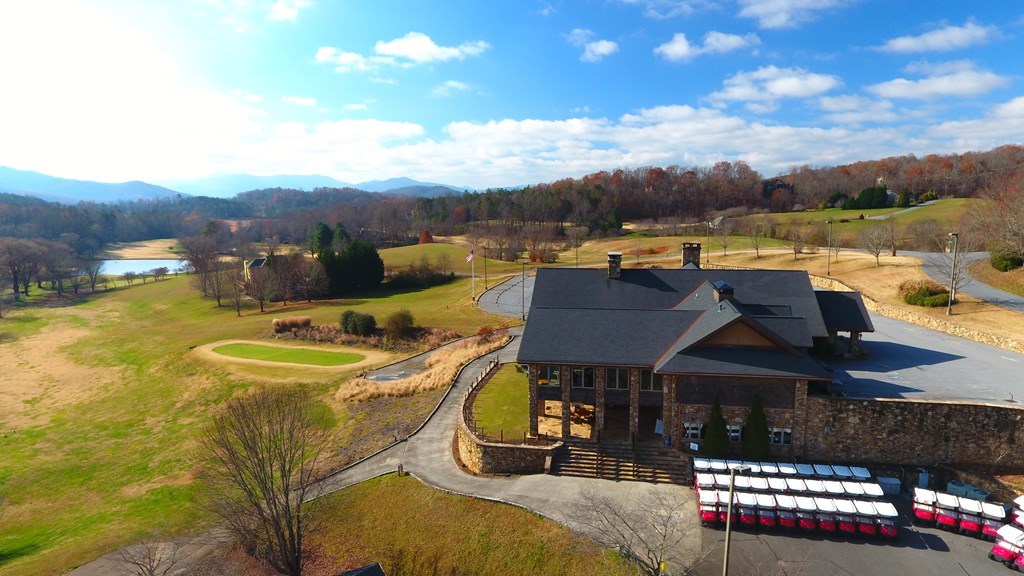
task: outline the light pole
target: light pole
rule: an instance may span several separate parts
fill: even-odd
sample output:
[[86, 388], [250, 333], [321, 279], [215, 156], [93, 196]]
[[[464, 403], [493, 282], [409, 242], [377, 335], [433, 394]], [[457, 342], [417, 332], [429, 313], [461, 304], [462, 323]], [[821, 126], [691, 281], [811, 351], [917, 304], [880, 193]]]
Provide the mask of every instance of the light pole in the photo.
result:
[[748, 472], [752, 469], [748, 466], [736, 466], [730, 468], [730, 477], [727, 516], [726, 520], [723, 568], [722, 572], [723, 576], [728, 576], [731, 528], [731, 520], [733, 507], [734, 487], [735, 476], [737, 472]]
[[706, 265], [710, 265], [710, 255], [711, 251], [710, 242], [710, 236], [711, 224], [710, 220], [705, 222], [707, 229], [707, 238], [706, 261]]
[[830, 266], [832, 251], [832, 234], [833, 220], [828, 218], [827, 222], [829, 226], [828, 239], [827, 264], [827, 276], [830, 276]]
[[522, 277], [521, 281], [522, 291], [522, 320], [525, 321], [526, 319], [525, 296], [525, 288], [526, 276], [525, 269], [526, 261], [525, 258], [522, 262]]
[[950, 290], [947, 304], [946, 315], [951, 315], [951, 306], [955, 297], [957, 271], [958, 232], [951, 232], [947, 235], [953, 238], [953, 257], [951, 266], [950, 283]]

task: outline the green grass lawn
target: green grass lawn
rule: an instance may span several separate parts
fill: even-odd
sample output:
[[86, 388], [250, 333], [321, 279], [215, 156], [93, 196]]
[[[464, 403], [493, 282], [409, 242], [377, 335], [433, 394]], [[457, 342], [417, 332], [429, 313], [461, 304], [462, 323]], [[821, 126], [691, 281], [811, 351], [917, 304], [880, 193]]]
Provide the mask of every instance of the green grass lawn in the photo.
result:
[[498, 438], [502, 436], [509, 439], [522, 438], [529, 429], [529, 399], [528, 380], [525, 374], [516, 372], [515, 364], [506, 364], [501, 366], [479, 392], [474, 403], [473, 412], [478, 428], [490, 438]]
[[[386, 267], [400, 269], [420, 262], [422, 258], [427, 257], [436, 265], [439, 256], [443, 255], [447, 256], [451, 271], [458, 273], [469, 274], [474, 266], [477, 275], [482, 277], [484, 269], [483, 249], [478, 249], [475, 255], [473, 263], [466, 261], [468, 247], [458, 245], [441, 243], [429, 243], [379, 250], [380, 255]], [[511, 273], [519, 269], [519, 264], [512, 262], [507, 262], [491, 258], [486, 258], [488, 273], [498, 275]]]
[[[418, 325], [447, 328], [466, 335], [498, 320], [474, 307], [467, 278], [423, 291], [378, 291], [337, 301], [269, 307], [265, 314], [249, 308], [239, 318], [232, 309], [198, 298], [186, 276], [178, 277], [56, 302], [36, 288], [27, 305], [14, 306], [0, 323], [0, 359], [14, 367], [45, 363], [64, 365], [65, 374], [53, 376], [53, 387], [24, 401], [23, 409], [35, 422], [14, 424], [17, 413], [0, 413], [0, 491], [9, 504], [0, 520], [0, 573], [7, 575], [61, 574], [157, 528], [201, 527], [206, 520], [195, 505], [190, 450], [212, 410], [230, 396], [256, 384], [213, 363], [198, 362], [189, 352], [191, 347], [226, 339], [250, 340], [270, 331], [272, 318], [289, 315], [311, 316], [316, 324], [335, 322], [346, 307], [382, 318], [403, 307], [413, 312]], [[363, 405], [335, 406], [338, 422], [361, 427], [353, 438], [360, 439], [371, 433], [364, 423], [384, 422], [392, 427], [391, 414], [367, 413]], [[318, 379], [293, 383], [328, 401], [349, 372], [345, 371]], [[417, 401], [415, 397], [371, 404], [400, 412]], [[51, 340], [73, 331], [82, 335], [67, 345], [55, 346]], [[25, 355], [36, 349], [47, 354], [30, 361]], [[346, 448], [354, 457], [363, 453], [361, 445]], [[437, 399], [423, 404], [427, 413]]]
[[1002, 272], [991, 267], [990, 259], [987, 258], [973, 263], [969, 267], [971, 275], [984, 283], [999, 289], [1019, 296], [1024, 297], [1024, 269], [1020, 269]]
[[223, 355], [237, 358], [261, 360], [273, 362], [283, 362], [322, 366], [337, 366], [355, 363], [364, 360], [364, 356], [356, 354], [300, 348], [273, 346], [243, 343], [234, 343], [215, 347], [213, 351]]
[[[629, 572], [623, 560], [611, 551], [600, 547], [554, 522], [517, 507], [449, 494], [429, 488], [412, 477], [389, 475], [371, 480], [326, 497], [319, 514], [331, 520], [308, 541], [337, 572], [379, 561], [387, 574], [493, 574], [617, 575]], [[350, 558], [347, 564], [340, 564], [340, 558]]]

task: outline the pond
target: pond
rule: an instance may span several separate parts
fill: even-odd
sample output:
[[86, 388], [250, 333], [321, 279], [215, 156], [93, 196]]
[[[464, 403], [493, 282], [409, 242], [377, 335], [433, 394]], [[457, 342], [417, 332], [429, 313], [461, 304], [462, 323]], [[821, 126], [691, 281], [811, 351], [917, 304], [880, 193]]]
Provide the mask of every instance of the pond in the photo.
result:
[[183, 266], [183, 263], [176, 259], [137, 259], [133, 260], [105, 260], [101, 273], [105, 275], [116, 276], [120, 276], [128, 272], [133, 272], [138, 273], [151, 271], [157, 268], [164, 267], [171, 273]]

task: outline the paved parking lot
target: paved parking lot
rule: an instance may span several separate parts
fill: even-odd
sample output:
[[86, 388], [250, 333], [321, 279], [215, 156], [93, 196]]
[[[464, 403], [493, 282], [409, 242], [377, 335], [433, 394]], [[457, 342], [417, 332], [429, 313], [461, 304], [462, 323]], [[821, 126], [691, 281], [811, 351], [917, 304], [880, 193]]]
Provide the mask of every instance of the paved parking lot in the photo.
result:
[[872, 320], [877, 332], [864, 335], [863, 346], [868, 356], [861, 360], [843, 360], [832, 363], [836, 377], [842, 380], [847, 396], [965, 401], [1014, 405], [1024, 401], [1024, 355], [963, 339], [908, 323], [872, 314]]
[[[983, 540], [926, 527], [916, 527], [909, 522], [909, 503], [904, 500], [896, 501], [901, 513], [900, 538], [897, 542], [869, 539], [851, 539], [794, 533], [769, 533], [733, 532], [730, 556], [730, 573], [736, 575], [762, 575], [819, 576], [938, 575], [1007, 576], [1015, 573], [987, 557], [992, 544]], [[721, 574], [724, 530], [702, 529], [705, 546], [717, 545], [714, 552], [697, 570], [698, 575], [707, 576]]]

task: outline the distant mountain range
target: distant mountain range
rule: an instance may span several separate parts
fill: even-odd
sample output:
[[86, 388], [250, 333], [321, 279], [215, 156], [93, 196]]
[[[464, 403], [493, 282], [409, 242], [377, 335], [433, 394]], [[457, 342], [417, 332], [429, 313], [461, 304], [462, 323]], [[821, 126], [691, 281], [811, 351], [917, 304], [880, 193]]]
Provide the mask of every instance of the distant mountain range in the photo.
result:
[[330, 177], [321, 175], [292, 175], [258, 176], [245, 174], [223, 175], [195, 179], [162, 181], [162, 186], [139, 181], [119, 183], [107, 183], [59, 178], [35, 172], [18, 170], [0, 166], [0, 191], [65, 203], [76, 203], [81, 201], [102, 202], [117, 202], [126, 200], [157, 199], [184, 195], [228, 198], [245, 191], [272, 188], [285, 188], [310, 191], [319, 187], [342, 188], [348, 187], [370, 192], [421, 197], [437, 197], [473, 189], [442, 184], [416, 181], [409, 178], [396, 178], [353, 184], [342, 182]]
[[116, 202], [124, 200], [156, 199], [177, 196], [177, 191], [140, 181], [134, 181], [119, 183], [109, 183], [59, 178], [31, 171], [26, 171], [0, 166], [0, 192], [36, 197], [51, 201], [66, 203], [76, 203], [81, 201], [104, 202]]

